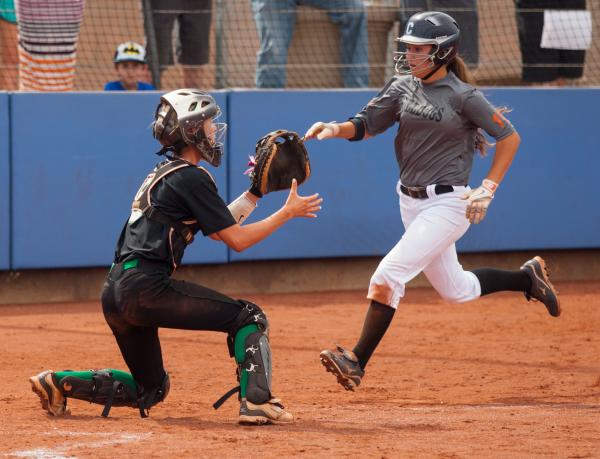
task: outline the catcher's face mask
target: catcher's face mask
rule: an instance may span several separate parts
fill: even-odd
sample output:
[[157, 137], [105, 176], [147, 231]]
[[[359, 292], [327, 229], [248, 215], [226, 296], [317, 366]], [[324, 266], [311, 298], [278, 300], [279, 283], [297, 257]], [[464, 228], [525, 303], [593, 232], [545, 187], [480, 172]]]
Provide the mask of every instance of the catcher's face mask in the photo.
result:
[[193, 144], [201, 153], [204, 159], [208, 161], [212, 166], [218, 167], [221, 163], [223, 152], [223, 141], [227, 128], [227, 124], [222, 122], [216, 122], [220, 117], [221, 114], [219, 110], [219, 114], [213, 118], [208, 119], [202, 122], [198, 127], [195, 132], [184, 132], [184, 138], [189, 137]]
[[414, 45], [401, 42], [400, 47], [403, 51], [395, 52], [395, 68], [397, 73], [403, 75], [411, 74], [416, 77], [420, 77], [427, 73], [434, 68], [434, 64], [435, 50], [437, 46], [430, 44]]

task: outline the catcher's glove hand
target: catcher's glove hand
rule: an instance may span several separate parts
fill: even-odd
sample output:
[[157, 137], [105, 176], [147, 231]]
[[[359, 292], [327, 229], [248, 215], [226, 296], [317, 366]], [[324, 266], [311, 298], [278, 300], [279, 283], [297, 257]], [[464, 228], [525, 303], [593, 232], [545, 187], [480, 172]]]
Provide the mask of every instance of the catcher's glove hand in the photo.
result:
[[281, 130], [277, 130], [266, 135], [257, 141], [255, 155], [250, 164], [252, 166], [247, 172], [251, 179], [251, 187], [249, 191], [257, 197], [261, 197], [266, 193], [291, 188], [292, 179], [296, 178], [298, 186], [308, 179], [311, 173], [308, 153], [302, 140], [296, 132]]

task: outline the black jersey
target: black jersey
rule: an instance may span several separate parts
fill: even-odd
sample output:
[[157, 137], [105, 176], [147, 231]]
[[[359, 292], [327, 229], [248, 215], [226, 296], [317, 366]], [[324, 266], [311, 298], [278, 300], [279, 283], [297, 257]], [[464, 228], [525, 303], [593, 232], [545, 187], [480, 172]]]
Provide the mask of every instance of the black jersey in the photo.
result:
[[[195, 235], [199, 230], [206, 236], [236, 224], [235, 220], [218, 192], [215, 182], [205, 169], [191, 165], [177, 170], [166, 176], [151, 190], [150, 199], [152, 206], [173, 221], [185, 223]], [[154, 261], [163, 261], [175, 268], [180, 264], [186, 245], [182, 236], [173, 227], [152, 219], [141, 213], [134, 211], [123, 229], [116, 248], [115, 261], [120, 262], [139, 257]]]

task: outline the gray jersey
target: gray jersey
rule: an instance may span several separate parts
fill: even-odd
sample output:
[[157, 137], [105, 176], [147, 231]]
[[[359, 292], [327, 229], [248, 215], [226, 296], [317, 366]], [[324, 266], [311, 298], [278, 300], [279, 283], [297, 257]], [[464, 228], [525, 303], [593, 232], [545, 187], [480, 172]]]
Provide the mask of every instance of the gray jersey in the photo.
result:
[[446, 77], [430, 84], [422, 84], [420, 80], [409, 76], [395, 76], [386, 85], [356, 116], [364, 121], [367, 133], [371, 135], [381, 134], [398, 121], [399, 125], [395, 141], [395, 151], [401, 174], [401, 182], [407, 186], [424, 186], [432, 184], [466, 185], [471, 171], [475, 145], [475, 136], [479, 127], [499, 141], [514, 132], [512, 125], [503, 117], [496, 110], [478, 90], [459, 79], [450, 71]]

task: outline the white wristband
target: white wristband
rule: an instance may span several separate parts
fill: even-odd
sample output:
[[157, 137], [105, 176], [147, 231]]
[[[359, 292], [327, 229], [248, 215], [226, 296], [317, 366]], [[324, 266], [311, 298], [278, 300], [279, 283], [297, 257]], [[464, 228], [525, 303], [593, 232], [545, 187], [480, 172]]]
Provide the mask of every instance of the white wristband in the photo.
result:
[[494, 195], [499, 185], [495, 182], [491, 180], [486, 178], [487, 179], [483, 179], [482, 184], [482, 186], [486, 188], [492, 192]]
[[248, 198], [244, 192], [237, 198], [233, 202], [228, 205], [228, 209], [238, 224], [242, 224], [253, 211], [257, 205]]

